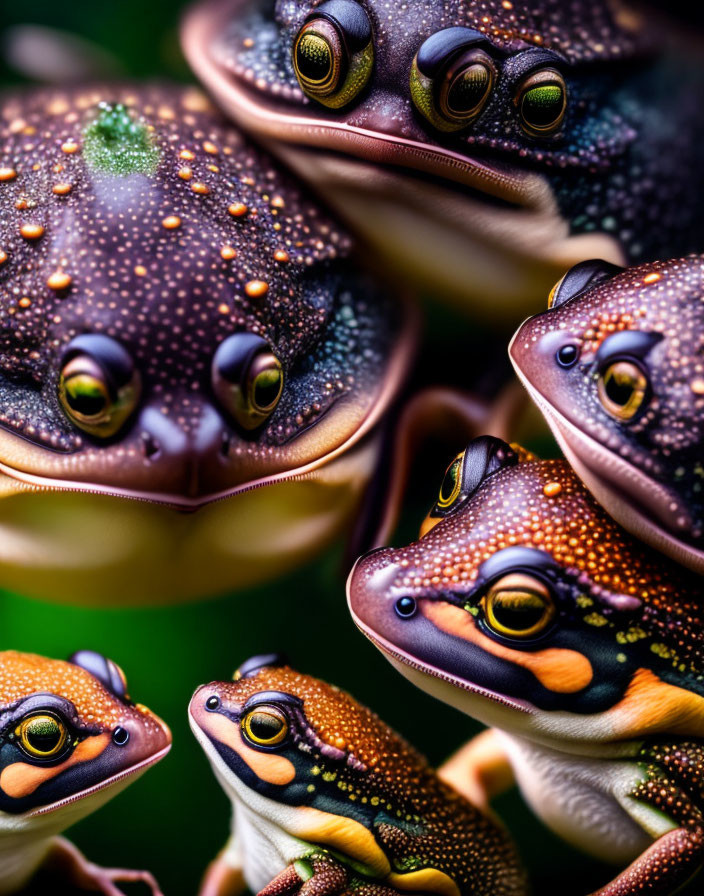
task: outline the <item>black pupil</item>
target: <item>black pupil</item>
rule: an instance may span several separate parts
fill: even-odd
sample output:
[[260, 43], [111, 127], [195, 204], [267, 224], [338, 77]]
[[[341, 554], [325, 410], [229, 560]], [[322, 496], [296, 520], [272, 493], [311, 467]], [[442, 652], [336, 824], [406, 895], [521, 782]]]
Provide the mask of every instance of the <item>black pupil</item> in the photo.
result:
[[69, 405], [74, 411], [81, 415], [88, 417], [94, 416], [102, 412], [105, 407], [105, 397], [99, 394], [91, 395], [83, 393], [73, 394], [67, 390], [66, 398]]
[[459, 460], [455, 460], [447, 471], [441, 485], [440, 494], [441, 500], [448, 501], [452, 495], [456, 485], [459, 468]]
[[506, 600], [496, 599], [493, 604], [493, 614], [498, 623], [507, 629], [518, 632], [530, 630], [541, 621], [545, 613], [545, 604], [537, 595], [531, 599], [521, 600]]
[[558, 350], [557, 359], [559, 364], [564, 367], [570, 367], [576, 362], [578, 354], [576, 345], [565, 345]]
[[277, 737], [281, 732], [283, 725], [282, 720], [268, 713], [255, 713], [250, 720], [250, 729], [253, 735], [258, 739], [262, 741], [268, 741]]
[[52, 752], [57, 746], [61, 739], [61, 731], [57, 723], [48, 721], [44, 722], [34, 722], [27, 733], [27, 739], [31, 746], [39, 752], [46, 753]]
[[481, 101], [485, 95], [489, 78], [486, 68], [482, 65], [476, 63], [460, 73], [453, 82], [448, 92], [447, 99], [449, 109], [458, 114], [463, 114], [473, 111]]
[[219, 698], [215, 696], [210, 696], [206, 703], [206, 707], [211, 710], [217, 709], [220, 704]]
[[612, 375], [606, 377], [604, 385], [606, 394], [611, 401], [618, 406], [625, 407], [633, 396], [634, 388], [632, 381], [628, 380], [623, 380]]
[[275, 402], [279, 393], [279, 377], [260, 377], [255, 384], [254, 393], [254, 401], [257, 407], [262, 408], [267, 408]]
[[298, 70], [302, 77], [312, 82], [324, 81], [329, 75], [332, 67], [332, 54], [329, 44], [322, 36], [310, 32], [303, 35], [298, 42], [296, 50], [296, 61]]

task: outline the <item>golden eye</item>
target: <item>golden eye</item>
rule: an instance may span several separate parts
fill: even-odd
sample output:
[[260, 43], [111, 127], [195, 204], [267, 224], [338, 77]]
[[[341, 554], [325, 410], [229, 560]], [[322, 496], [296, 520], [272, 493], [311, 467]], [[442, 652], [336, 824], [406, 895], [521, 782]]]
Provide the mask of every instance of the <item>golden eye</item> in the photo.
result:
[[254, 334], [244, 332], [232, 335], [222, 342], [215, 353], [212, 370], [213, 388], [220, 402], [243, 430], [250, 431], [255, 430], [269, 418], [279, 402], [284, 387], [284, 376], [282, 365], [265, 340]]
[[14, 731], [23, 750], [31, 757], [41, 759], [50, 759], [59, 755], [66, 745], [68, 738], [68, 732], [66, 727], [56, 716], [46, 713], [40, 713], [25, 717]]
[[329, 0], [319, 6], [298, 32], [293, 45], [293, 66], [298, 81], [304, 93], [311, 98], [330, 108], [338, 109], [350, 103], [361, 91], [368, 81], [373, 68], [374, 52], [371, 28], [366, 12], [353, 0]]
[[259, 746], [275, 746], [282, 742], [288, 733], [288, 720], [284, 713], [275, 706], [263, 705], [249, 712], [242, 720], [241, 724], [245, 737], [252, 743]]
[[455, 458], [447, 469], [440, 488], [437, 504], [443, 510], [449, 508], [455, 501], [460, 493], [462, 484], [462, 471], [464, 456], [464, 451]]
[[411, 96], [416, 107], [433, 126], [442, 131], [450, 132], [462, 129], [480, 114], [495, 83], [496, 71], [493, 61], [484, 51], [474, 48], [457, 57], [451, 54], [450, 62], [432, 76], [424, 75], [419, 64], [419, 53], [415, 58], [411, 69], [410, 84]]
[[597, 389], [599, 399], [605, 411], [612, 416], [621, 421], [631, 421], [643, 407], [649, 388], [649, 383], [645, 374], [639, 366], [629, 360], [620, 360], [612, 363], [599, 374]]
[[141, 392], [141, 381], [128, 353], [120, 344], [105, 336], [94, 334], [77, 337], [68, 345], [58, 384], [58, 398], [65, 412], [74, 424], [84, 431], [99, 438], [110, 438], [118, 432], [137, 406]]
[[535, 637], [546, 630], [554, 618], [556, 609], [551, 593], [545, 584], [538, 579], [522, 573], [511, 573], [494, 582], [482, 599], [485, 620], [490, 629], [496, 633], [511, 638], [523, 639]]
[[515, 101], [519, 111], [522, 126], [527, 133], [533, 136], [550, 136], [558, 130], [563, 121], [567, 106], [567, 89], [564, 79], [560, 73], [552, 68], [532, 73], [522, 84]]

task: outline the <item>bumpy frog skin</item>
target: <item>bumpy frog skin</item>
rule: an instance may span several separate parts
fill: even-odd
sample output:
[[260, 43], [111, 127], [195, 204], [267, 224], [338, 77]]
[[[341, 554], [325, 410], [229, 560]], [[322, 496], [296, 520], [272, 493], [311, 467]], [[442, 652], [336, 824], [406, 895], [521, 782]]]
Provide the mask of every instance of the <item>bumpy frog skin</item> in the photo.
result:
[[272, 655], [249, 659], [230, 682], [213, 682], [196, 690], [189, 708], [191, 725], [233, 805], [233, 836], [204, 882], [202, 893], [225, 895], [234, 892], [241, 866], [249, 889], [271, 895], [289, 892], [389, 896], [401, 893], [443, 894], [447, 896], [525, 894], [525, 881], [510, 842], [495, 824], [437, 778], [425, 759], [368, 710], [345, 693], [314, 678], [296, 672]]
[[349, 265], [350, 239], [261, 154], [210, 110], [204, 97], [190, 89], [124, 87], [29, 91], [5, 96], [0, 124], [0, 442], [0, 573], [4, 586], [57, 599], [112, 601], [173, 600], [211, 593], [270, 577], [311, 555], [337, 533], [355, 505], [373, 467], [379, 419], [396, 388], [409, 352], [402, 310]]
[[[187, 15], [181, 36], [190, 65], [219, 103], [240, 124], [265, 140], [404, 276], [504, 324], [509, 314], [534, 310], [536, 297], [572, 264], [590, 257], [632, 261], [698, 250], [702, 237], [701, 211], [694, 182], [701, 179], [701, 66], [688, 64], [685, 53], [669, 54], [665, 35], [647, 33], [643, 22], [617, 2], [569, 0], [415, 0], [411, 4], [381, 0], [204, 0]], [[340, 72], [325, 89], [303, 90], [294, 66], [294, 49], [307, 26], [317, 31], [313, 52], [323, 53], [321, 38], [337, 48]], [[477, 99], [477, 114], [448, 119], [442, 90], [474, 62], [484, 81], [468, 84], [463, 109]], [[526, 88], [542, 88], [553, 93], [553, 122], [546, 102], [538, 130], [524, 118]], [[483, 99], [479, 85], [491, 82]]]
[[87, 862], [70, 844], [56, 837], [61, 831], [99, 808], [168, 752], [172, 738], [166, 725], [145, 707], [130, 701], [124, 676], [117, 665], [92, 651], [80, 651], [65, 662], [13, 651], [0, 652], [0, 894], [14, 893], [25, 885], [42, 864], [56, 867], [76, 889], [96, 890], [114, 896], [118, 891], [116, 881], [137, 881], [147, 884], [155, 895], [161, 893], [150, 873], [136, 872], [100, 868]]
[[577, 846], [605, 860], [632, 865], [600, 894], [671, 893], [704, 863], [704, 828], [701, 794], [704, 723], [704, 660], [700, 580], [628, 536], [599, 506], [564, 460], [540, 461], [486, 436], [470, 444], [448, 470], [438, 501], [423, 525], [424, 536], [406, 548], [378, 550], [359, 560], [349, 579], [348, 598], [355, 622], [405, 676], [425, 690], [502, 732], [498, 737], [527, 800], [548, 825]]
[[621, 272], [595, 261], [573, 268], [553, 291], [550, 310], [525, 322], [515, 336], [509, 352], [517, 371], [544, 413], [568, 459], [602, 505], [629, 531], [699, 572], [704, 572], [704, 467], [701, 460], [704, 437], [704, 358], [702, 354], [704, 326], [704, 258], [696, 256], [648, 264]]

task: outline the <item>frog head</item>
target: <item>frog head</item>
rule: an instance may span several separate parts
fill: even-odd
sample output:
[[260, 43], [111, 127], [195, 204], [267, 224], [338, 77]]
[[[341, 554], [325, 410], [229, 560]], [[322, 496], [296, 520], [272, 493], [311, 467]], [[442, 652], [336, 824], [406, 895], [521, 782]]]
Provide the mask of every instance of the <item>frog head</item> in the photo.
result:
[[347, 583], [349, 604], [356, 623], [402, 673], [425, 690], [486, 723], [567, 751], [585, 754], [633, 752], [635, 742], [655, 733], [701, 736], [704, 705], [699, 627], [701, 619], [699, 580], [629, 537], [598, 505], [564, 460], [539, 460], [496, 439], [484, 437], [471, 443], [448, 469], [437, 501], [425, 522], [422, 538], [407, 547], [380, 549], [359, 560]]
[[[124, 566], [144, 569], [130, 578], [143, 596], [151, 590], [196, 593], [231, 586], [237, 557], [212, 557], [213, 581], [190, 582], [185, 565], [169, 582], [163, 574], [182, 548], [171, 539], [198, 542], [197, 528], [216, 555], [239, 544], [232, 531], [260, 527], [275, 556], [290, 552], [289, 525], [272, 518], [271, 507], [299, 507], [312, 544], [325, 538], [319, 514], [329, 532], [339, 531], [341, 519], [309, 485], [305, 494], [284, 494], [282, 483], [314, 479], [321, 468], [340, 507], [348, 509], [369, 469], [369, 435], [398, 384], [408, 347], [399, 327], [402, 315], [383, 292], [349, 264], [350, 238], [263, 155], [224, 124], [197, 92], [180, 88], [97, 87], [64, 91], [46, 90], [14, 95], [4, 104], [0, 184], [0, 482], [4, 505], [0, 516], [15, 521], [17, 542], [5, 552], [6, 585], [62, 595], [61, 569], [76, 576], [62, 591], [81, 593], [80, 577], [90, 565], [106, 583]], [[276, 487], [281, 501], [255, 516], [244, 493], [267, 486]], [[108, 521], [116, 541], [109, 539], [92, 537]], [[174, 520], [194, 511], [199, 523]], [[131, 593], [123, 580], [112, 592]], [[142, 552], [149, 541], [154, 564]], [[305, 538], [294, 550], [311, 550]]]
[[[655, 208], [694, 209], [670, 163], [682, 148], [677, 138], [655, 150], [664, 126], [674, 138], [682, 108], [692, 102], [692, 80], [681, 74], [651, 73], [658, 43], [634, 14], [613, 3], [567, 4], [554, 0], [526, 3], [429, 0], [402, 5], [373, 0], [207, 0], [195, 6], [183, 23], [183, 44], [189, 62], [220, 104], [242, 125], [264, 139], [395, 265], [419, 282], [473, 304], [474, 314], [529, 307], [550, 270], [562, 272], [591, 249], [613, 262], [648, 251], [635, 222]], [[671, 78], [672, 90], [661, 93], [657, 86]], [[637, 171], [640, 186], [628, 191]], [[669, 238], [679, 228], [673, 216]], [[648, 187], [645, 170], [654, 172]]]
[[510, 351], [516, 369], [547, 418], [568, 459], [600, 503], [627, 529], [697, 571], [704, 570], [704, 473], [700, 449], [703, 436], [704, 378], [702, 347], [704, 265], [700, 255], [638, 266], [624, 271], [599, 261], [586, 262], [569, 271], [552, 291], [549, 310], [526, 321], [514, 337]]
[[146, 707], [131, 701], [123, 672], [116, 664], [95, 652], [83, 650], [65, 662], [13, 651], [0, 652], [0, 827], [4, 830], [50, 836], [97, 809], [168, 752], [172, 740], [168, 727]]

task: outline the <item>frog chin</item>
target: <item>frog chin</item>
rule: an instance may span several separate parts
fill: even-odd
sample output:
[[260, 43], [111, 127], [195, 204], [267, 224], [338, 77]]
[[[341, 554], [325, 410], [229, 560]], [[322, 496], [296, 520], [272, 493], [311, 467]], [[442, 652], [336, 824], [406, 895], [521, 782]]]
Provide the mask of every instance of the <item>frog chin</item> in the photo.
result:
[[406, 138], [382, 130], [346, 123], [276, 99], [228, 72], [212, 54], [213, 41], [233, 11], [231, 5], [217, 1], [195, 5], [182, 24], [182, 43], [188, 62], [222, 108], [243, 128], [252, 133], [320, 194], [352, 229], [361, 234], [399, 278], [417, 288], [426, 288], [456, 304], [473, 304], [473, 312], [492, 318], [534, 309], [536, 297], [544, 296], [569, 266], [597, 256], [622, 265], [623, 252], [614, 237], [599, 233], [572, 235], [546, 178], [536, 172], [474, 158], [435, 143]]

